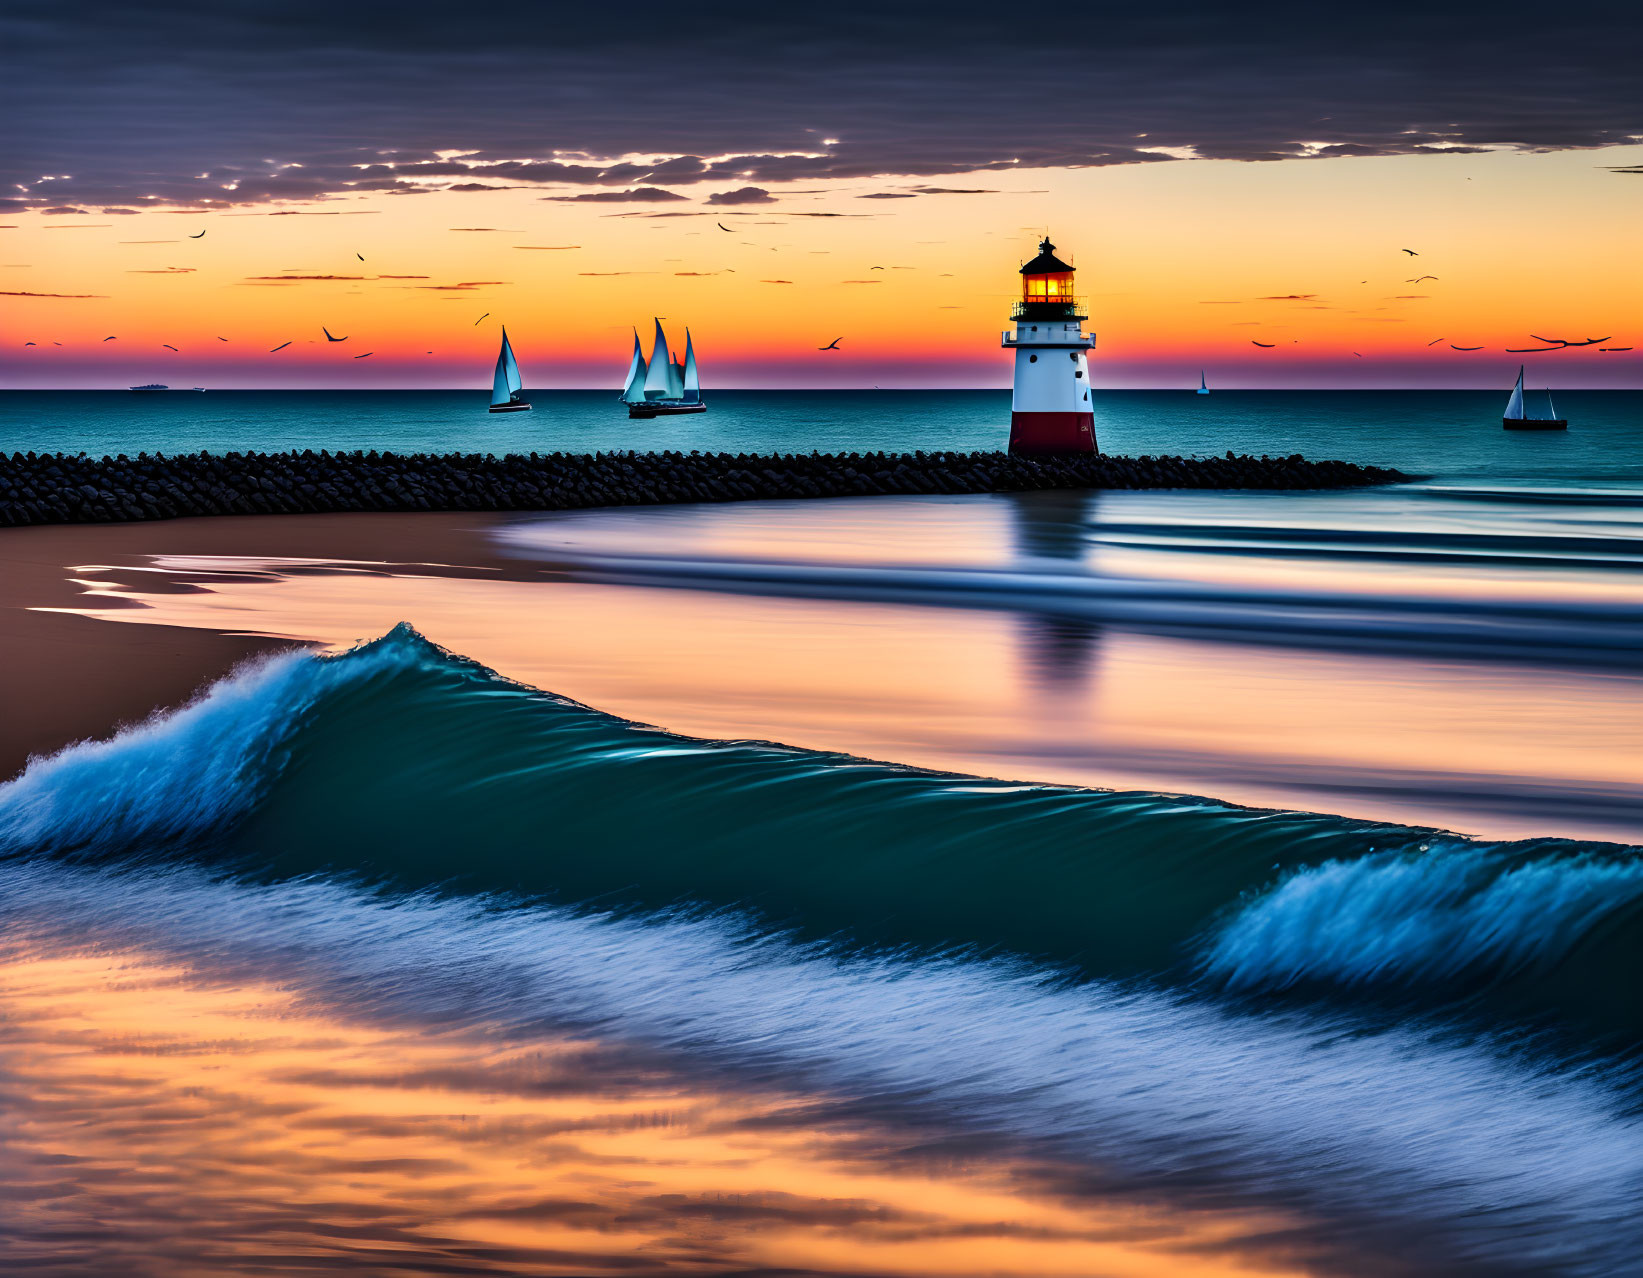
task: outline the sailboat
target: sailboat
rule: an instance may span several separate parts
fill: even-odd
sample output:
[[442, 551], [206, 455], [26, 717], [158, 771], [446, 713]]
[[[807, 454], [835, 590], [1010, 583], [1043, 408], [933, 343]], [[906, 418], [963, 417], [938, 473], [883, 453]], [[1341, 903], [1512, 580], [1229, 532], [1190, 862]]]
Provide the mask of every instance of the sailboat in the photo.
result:
[[1205, 378], [1204, 372], [1201, 368], [1200, 386], [1196, 393], [1200, 395], [1206, 395], [1210, 393], [1207, 387], [1207, 382]]
[[701, 398], [699, 374], [690, 333], [687, 328], [685, 357], [682, 364], [671, 356], [664, 330], [657, 318], [651, 358], [645, 361], [636, 330], [629, 370], [619, 400], [628, 406], [630, 418], [653, 418], [658, 416], [705, 412], [706, 406]]
[[1509, 430], [1566, 430], [1568, 421], [1557, 417], [1548, 387], [1547, 392], [1548, 417], [1531, 417], [1526, 415], [1524, 399], [1524, 366], [1520, 365], [1520, 370], [1502, 419], [1503, 428]]
[[491, 404], [489, 409], [490, 413], [513, 412], [529, 412], [532, 406], [521, 397], [522, 383], [517, 363], [504, 327], [494, 375]]

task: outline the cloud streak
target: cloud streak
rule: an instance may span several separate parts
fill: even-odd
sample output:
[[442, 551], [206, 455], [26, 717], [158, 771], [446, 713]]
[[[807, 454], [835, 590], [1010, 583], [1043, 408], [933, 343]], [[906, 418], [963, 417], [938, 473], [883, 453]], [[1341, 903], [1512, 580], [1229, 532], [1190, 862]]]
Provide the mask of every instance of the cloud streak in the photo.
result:
[[[1502, 20], [1498, 5], [1387, 0], [1372, 16], [1280, 0], [1254, 11], [1209, 0], [1186, 0], [1164, 12], [1142, 6], [1106, 7], [1082, 21], [1039, 30], [1008, 10], [841, 0], [825, 10], [718, 0], [681, 28], [671, 5], [637, 0], [616, 24], [606, 11], [498, 0], [479, 24], [462, 7], [360, 0], [340, 11], [321, 0], [126, 3], [13, 0], [0, 24], [14, 73], [0, 89], [0, 110], [29, 127], [12, 131], [0, 162], [0, 208], [246, 207], [365, 193], [524, 186], [589, 188], [554, 200], [684, 200], [678, 189], [709, 183], [769, 189], [771, 183], [1168, 162], [1189, 156], [1243, 161], [1601, 147], [1643, 136], [1643, 104], [1634, 76], [1643, 55], [1636, 12], [1599, 0], [1536, 26], [1533, 76], [1502, 75], [1523, 58], [1520, 24]], [[632, 31], [667, 22], [673, 55], [694, 68], [689, 80], [658, 76], [631, 55]], [[916, 194], [981, 194], [931, 181]], [[1043, 111], [1059, 99], [1077, 110]]]

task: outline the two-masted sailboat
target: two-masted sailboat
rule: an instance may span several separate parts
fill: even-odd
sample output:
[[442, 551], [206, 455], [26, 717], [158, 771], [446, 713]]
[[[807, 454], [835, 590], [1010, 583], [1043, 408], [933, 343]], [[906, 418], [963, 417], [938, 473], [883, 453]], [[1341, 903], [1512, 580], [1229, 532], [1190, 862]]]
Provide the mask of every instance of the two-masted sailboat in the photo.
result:
[[682, 365], [671, 356], [663, 328], [657, 318], [652, 353], [648, 362], [644, 359], [636, 330], [629, 370], [619, 400], [628, 406], [629, 418], [653, 418], [657, 416], [704, 412], [706, 407], [701, 397], [698, 369], [688, 328], [685, 356]]
[[1502, 419], [1503, 428], [1509, 430], [1563, 430], [1567, 428], [1567, 421], [1557, 417], [1549, 388], [1546, 392], [1548, 415], [1544, 417], [1531, 417], [1526, 415], [1524, 397], [1524, 366], [1520, 364], [1520, 370]]
[[532, 406], [521, 397], [522, 384], [517, 363], [504, 327], [500, 349], [495, 368], [490, 413], [513, 412], [529, 412]]

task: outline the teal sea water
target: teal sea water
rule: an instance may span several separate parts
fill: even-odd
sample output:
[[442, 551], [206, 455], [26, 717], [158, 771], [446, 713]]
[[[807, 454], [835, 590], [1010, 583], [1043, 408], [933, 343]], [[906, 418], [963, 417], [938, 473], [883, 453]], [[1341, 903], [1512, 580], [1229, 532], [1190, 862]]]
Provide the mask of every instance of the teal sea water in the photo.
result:
[[[597, 392], [531, 392], [533, 413], [489, 415], [484, 394], [472, 392], [208, 391], [204, 393], [0, 392], [0, 450], [92, 453], [313, 449], [504, 452], [674, 449], [734, 452], [976, 450], [1003, 448], [1008, 442], [1009, 392], [947, 391], [716, 392], [705, 415], [631, 422], [612, 394]], [[1176, 392], [1106, 391], [1101, 396], [1096, 422], [1101, 448], [1117, 454], [1290, 453], [1390, 466], [1421, 474], [1441, 473], [1535, 481], [1624, 479], [1643, 476], [1643, 391], [1572, 391], [1558, 396], [1558, 409], [1572, 422], [1568, 432], [1544, 435], [1504, 432], [1499, 419], [1506, 395], [1469, 391], [1217, 392], [1207, 396]]]
[[[1643, 864], [1634, 848], [1569, 840], [1473, 841], [1419, 829], [1161, 796], [998, 784], [768, 744], [694, 741], [632, 724], [496, 676], [402, 629], [335, 659], [289, 654], [238, 674], [184, 711], [39, 763], [0, 790], [0, 912], [10, 956], [78, 950], [171, 964], [216, 988], [255, 980], [358, 1024], [389, 1024], [485, 1055], [485, 1035], [563, 1032], [615, 1044], [745, 1092], [787, 1094], [963, 1144], [973, 1159], [992, 1143], [1034, 1149], [1133, 1193], [1302, 1213], [1311, 1223], [1293, 1239], [1350, 1249], [1339, 1272], [1624, 1273], [1642, 1244], [1643, 1130], [1634, 1067], [1643, 1021], [1630, 978], [1643, 945]], [[121, 1117], [85, 1101], [66, 1116], [45, 1096], [5, 1102], [32, 1139], [52, 1120], [98, 1131]], [[63, 1238], [22, 1226], [0, 1234], [0, 1253], [60, 1255]], [[443, 1258], [399, 1233], [396, 1268], [446, 1273]], [[262, 1246], [313, 1260], [351, 1242], [282, 1238]], [[238, 1237], [255, 1207], [225, 1207], [218, 1227]], [[618, 1104], [625, 1083], [613, 1075], [603, 1103]], [[481, 1255], [468, 1272], [507, 1271]], [[134, 1153], [151, 1138], [127, 1126]], [[356, 1220], [354, 1242], [379, 1236]]]
[[[544, 631], [585, 590], [651, 604], [641, 652], [680, 644], [679, 617], [757, 617], [799, 704], [838, 700], [837, 684], [804, 683], [806, 667], [840, 666], [830, 633], [904, 627], [979, 684], [998, 673], [960, 641], [979, 617], [1006, 617], [1037, 714], [1008, 764], [967, 775], [780, 741], [688, 737], [576, 702], [546, 674], [533, 687], [429, 642], [430, 614], [334, 657], [292, 652], [239, 670], [186, 707], [59, 753], [0, 786], [0, 954], [26, 971], [42, 955], [141, 956], [207, 988], [271, 987], [347, 1025], [386, 1025], [463, 1051], [474, 1097], [508, 1086], [488, 1051], [496, 1036], [569, 1035], [743, 1094], [781, 1096], [836, 1123], [866, 1115], [959, 1162], [1001, 1147], [1055, 1158], [1073, 1189], [1281, 1214], [1313, 1273], [1609, 1275], [1633, 1271], [1643, 1246], [1643, 849], [1643, 770], [1626, 766], [1642, 664], [1643, 395], [1593, 392], [1560, 397], [1567, 435], [1507, 435], [1497, 395], [1387, 394], [1111, 394], [1098, 424], [1111, 452], [1293, 452], [1393, 465], [1424, 476], [1414, 484], [1339, 494], [1109, 494], [623, 510], [514, 520], [495, 543], [544, 575], [527, 582]], [[705, 418], [630, 423], [605, 395], [545, 394], [529, 417], [488, 418], [472, 394], [233, 393], [197, 395], [0, 394], [0, 448], [108, 452], [303, 448], [840, 450], [999, 447], [1009, 402], [994, 393], [723, 393]], [[112, 1132], [130, 1167], [143, 1166], [155, 1134], [72, 1087], [0, 1096], [26, 1156], [0, 1162], [0, 1194], [25, 1188], [52, 1208], [0, 1222], [0, 1259], [43, 1272], [111, 1272], [125, 1222], [90, 1216], [60, 1184], [67, 1146]], [[255, 1199], [219, 1205], [210, 1272], [373, 1270], [391, 1247], [395, 1273], [680, 1272], [639, 1255], [456, 1247], [352, 1206], [316, 1233], [262, 1232]], [[1174, 771], [1181, 784], [1115, 790], [1018, 780], [1034, 748]], [[1210, 693], [1253, 652], [1268, 683], [1188, 724], [1206, 740], [1150, 736], [1182, 677]], [[1530, 822], [1534, 837], [1474, 837], [1436, 822], [1338, 814], [1387, 797]], [[930, 699], [907, 703], [908, 738], [1005, 722]], [[1217, 790], [1286, 772], [1318, 802], [1244, 807]], [[1103, 727], [1070, 714], [1053, 740], [1042, 727], [1107, 665]], [[1508, 761], [1540, 772], [1479, 761], [1509, 707], [1526, 708]], [[1282, 717], [1314, 753], [1304, 761], [1254, 749]], [[277, 563], [218, 565], [247, 592], [279, 590]], [[362, 598], [379, 584], [355, 566], [304, 562], [304, 582], [337, 573]], [[568, 1122], [521, 1137], [543, 1166], [575, 1135]], [[1124, 695], [1150, 677], [1161, 691], [1121, 737]], [[373, 1096], [427, 1085], [372, 1060]], [[1338, 733], [1330, 688], [1350, 684], [1354, 726]], [[510, 1202], [510, 1223], [586, 1206]], [[206, 1075], [155, 1120], [172, 1122], [212, 1086]], [[200, 598], [228, 605], [200, 562], [188, 566]], [[348, 1173], [353, 1186], [387, 1160], [374, 1145]], [[632, 1080], [604, 1079], [600, 1103], [618, 1110]], [[1282, 681], [1311, 662], [1331, 673], [1315, 686]], [[680, 678], [636, 656], [632, 680]]]

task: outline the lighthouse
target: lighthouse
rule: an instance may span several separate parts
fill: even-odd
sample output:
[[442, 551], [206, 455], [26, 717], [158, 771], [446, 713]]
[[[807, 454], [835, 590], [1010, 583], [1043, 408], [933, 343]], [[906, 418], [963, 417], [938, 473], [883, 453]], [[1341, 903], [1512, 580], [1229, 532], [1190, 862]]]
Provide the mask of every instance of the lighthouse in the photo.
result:
[[1013, 308], [1014, 330], [1002, 333], [1002, 347], [1015, 351], [1010, 452], [1018, 454], [1091, 454], [1097, 451], [1086, 354], [1096, 342], [1081, 329], [1086, 317], [1073, 293], [1074, 268], [1055, 256], [1055, 247], [1046, 236], [1039, 247], [1039, 254], [1019, 270], [1023, 280], [1021, 296]]

